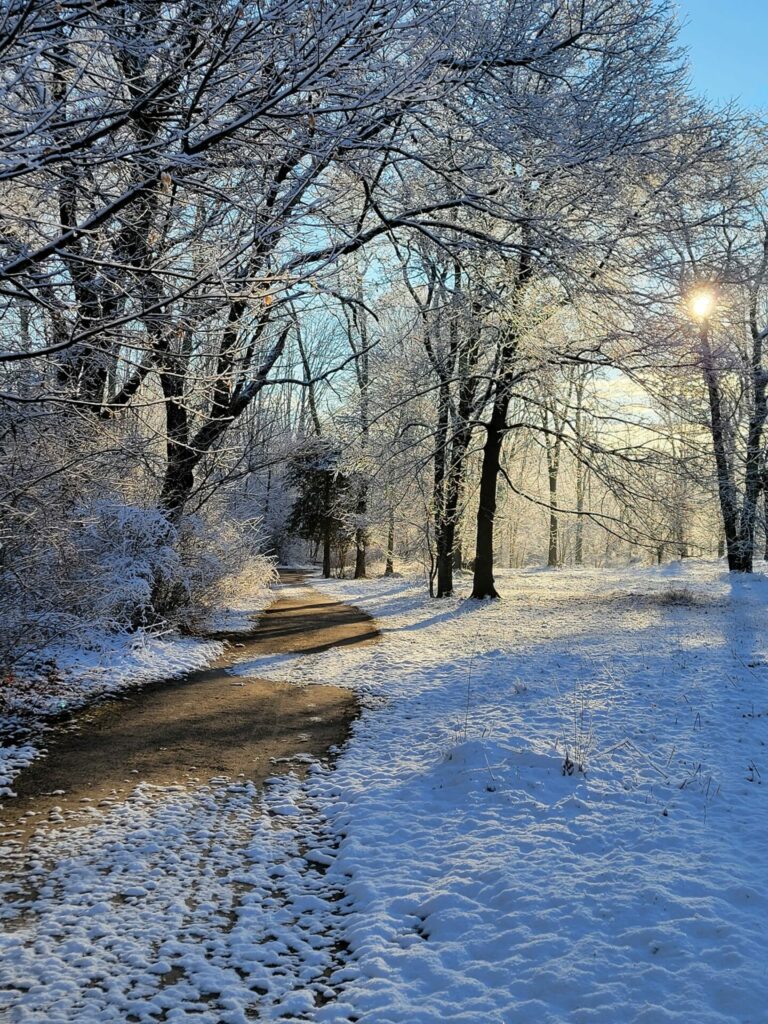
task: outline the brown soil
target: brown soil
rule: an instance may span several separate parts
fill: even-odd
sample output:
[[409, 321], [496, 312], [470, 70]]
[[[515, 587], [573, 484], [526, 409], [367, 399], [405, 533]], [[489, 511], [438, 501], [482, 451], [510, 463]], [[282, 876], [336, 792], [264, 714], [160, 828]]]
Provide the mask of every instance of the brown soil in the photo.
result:
[[179, 680], [158, 683], [104, 702], [55, 727], [46, 737], [46, 753], [18, 776], [13, 785], [18, 796], [0, 805], [0, 834], [22, 840], [43, 823], [82, 823], [84, 813], [122, 801], [138, 783], [196, 785], [216, 776], [244, 776], [259, 783], [285, 766], [286, 760], [300, 753], [320, 756], [345, 739], [358, 706], [352, 691], [330, 686], [300, 686], [227, 673], [229, 667], [265, 654], [318, 652], [335, 646], [374, 643], [379, 634], [372, 619], [364, 612], [332, 600], [314, 590], [293, 596], [289, 585], [303, 583], [302, 574], [286, 571], [280, 575], [288, 586], [259, 619], [252, 634], [220, 637], [233, 643], [214, 666]]

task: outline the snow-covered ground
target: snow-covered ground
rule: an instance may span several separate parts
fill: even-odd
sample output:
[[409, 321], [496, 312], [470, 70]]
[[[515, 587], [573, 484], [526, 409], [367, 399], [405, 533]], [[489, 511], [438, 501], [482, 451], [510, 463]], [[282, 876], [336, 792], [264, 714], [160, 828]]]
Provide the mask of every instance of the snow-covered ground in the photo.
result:
[[26, 888], [0, 892], [6, 936], [0, 954], [0, 1011], [12, 1022], [202, 1021], [206, 1024], [243, 1024], [250, 1020], [382, 1024], [764, 1024], [768, 1017], [768, 892], [765, 881], [768, 811], [768, 579], [730, 579], [718, 565], [691, 562], [658, 570], [524, 571], [500, 575], [504, 602], [430, 601], [415, 580], [313, 581], [317, 587], [372, 612], [384, 631], [378, 646], [346, 646], [315, 655], [261, 658], [242, 667], [245, 673], [354, 686], [366, 707], [333, 771], [316, 764], [305, 781], [279, 779], [262, 798], [242, 780], [158, 795], [145, 789], [88, 828], [65, 830], [32, 854]]

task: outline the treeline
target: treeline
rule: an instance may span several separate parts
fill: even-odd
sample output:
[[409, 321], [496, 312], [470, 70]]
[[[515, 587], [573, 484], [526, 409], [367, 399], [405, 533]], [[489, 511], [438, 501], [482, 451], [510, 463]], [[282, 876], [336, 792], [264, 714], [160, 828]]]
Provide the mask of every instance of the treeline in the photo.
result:
[[732, 569], [751, 569], [766, 485], [764, 128], [733, 110], [713, 111], [690, 95], [671, 4], [658, 0], [459, 2], [277, 0], [267, 3], [9, 2], [4, 11], [0, 119], [0, 315], [0, 569], [7, 640], [97, 616], [123, 629], [182, 616], [253, 559], [289, 550], [290, 537], [306, 537], [329, 571], [341, 552], [362, 576], [374, 540], [391, 571], [399, 556], [426, 561], [436, 595], [451, 594], [456, 565], [472, 565], [476, 597], [494, 596], [494, 558], [543, 513], [548, 563], [583, 562], [608, 538], [634, 552], [705, 550], [721, 533]]

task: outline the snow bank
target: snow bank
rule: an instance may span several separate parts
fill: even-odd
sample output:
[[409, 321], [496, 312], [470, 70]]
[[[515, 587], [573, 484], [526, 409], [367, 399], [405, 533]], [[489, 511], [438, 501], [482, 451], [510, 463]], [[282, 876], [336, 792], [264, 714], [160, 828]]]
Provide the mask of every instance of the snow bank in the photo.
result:
[[[180, 635], [173, 630], [161, 635], [141, 630], [125, 632], [81, 626], [76, 640], [68, 642], [51, 642], [30, 654], [0, 678], [0, 739], [38, 731], [46, 719], [76, 710], [99, 698], [159, 680], [177, 678], [207, 666], [223, 652], [224, 644], [217, 640]], [[253, 629], [254, 620], [273, 599], [273, 591], [267, 586], [275, 574], [266, 562], [256, 575], [245, 572], [222, 592], [228, 597], [227, 603], [208, 608], [197, 623], [199, 631], [209, 633], [246, 633]], [[0, 746], [0, 787], [7, 787], [10, 781], [26, 764], [32, 744], [6, 743]]]

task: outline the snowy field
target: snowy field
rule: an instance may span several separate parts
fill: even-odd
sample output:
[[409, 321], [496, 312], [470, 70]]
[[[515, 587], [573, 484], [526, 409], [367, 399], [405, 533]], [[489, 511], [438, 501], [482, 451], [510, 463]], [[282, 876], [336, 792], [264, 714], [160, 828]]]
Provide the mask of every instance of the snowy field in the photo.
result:
[[366, 707], [333, 771], [315, 764], [305, 781], [278, 779], [262, 799], [243, 781], [210, 783], [195, 793], [137, 791], [130, 803], [32, 853], [27, 887], [0, 892], [6, 934], [0, 953], [0, 1020], [60, 1022], [172, 1021], [241, 1024], [254, 1020], [381, 1024], [762, 1024], [768, 1019], [768, 900], [764, 873], [768, 843], [768, 579], [731, 579], [716, 565], [693, 562], [657, 570], [526, 571], [499, 575], [504, 602], [430, 601], [415, 580], [313, 581], [317, 588], [370, 611], [384, 630], [380, 645], [250, 661], [241, 672], [356, 687]]

